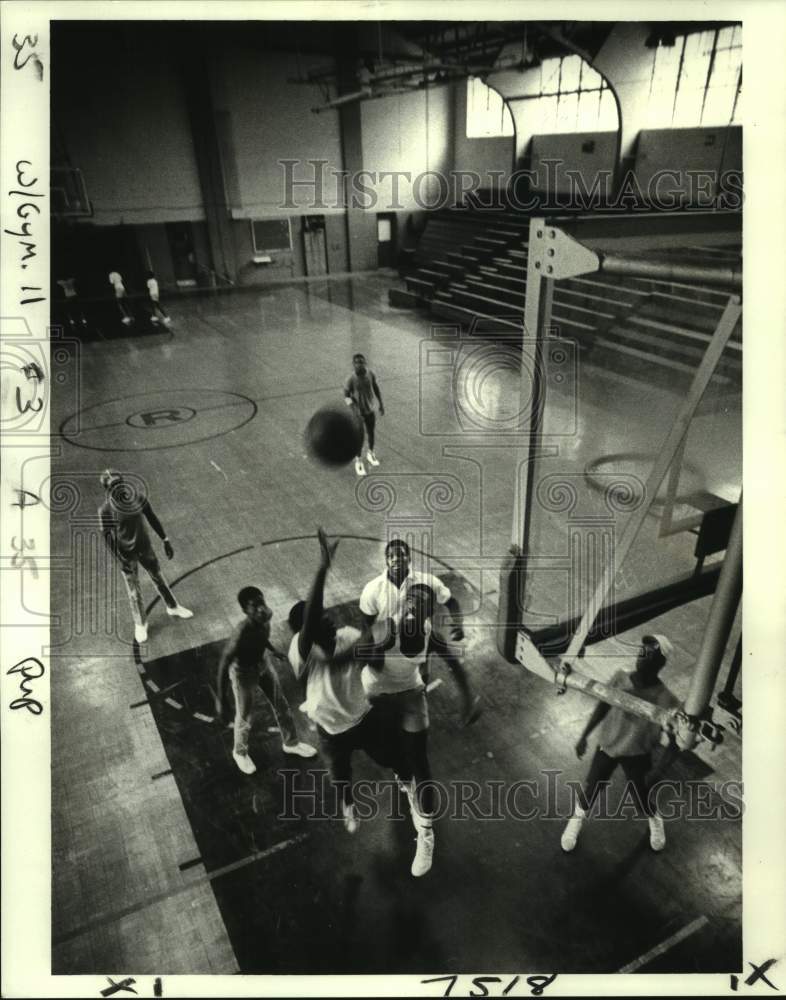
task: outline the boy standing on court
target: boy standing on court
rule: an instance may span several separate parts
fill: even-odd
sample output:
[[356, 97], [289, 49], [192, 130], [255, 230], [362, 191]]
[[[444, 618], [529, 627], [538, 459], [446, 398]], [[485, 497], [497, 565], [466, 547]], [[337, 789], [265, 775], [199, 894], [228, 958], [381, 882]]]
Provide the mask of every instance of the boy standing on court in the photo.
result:
[[[602, 789], [607, 784], [618, 766], [622, 768], [628, 784], [634, 791], [637, 810], [648, 818], [651, 849], [657, 852], [664, 849], [666, 841], [664, 823], [656, 808], [656, 797], [647, 777], [652, 768], [652, 753], [659, 742], [670, 742], [658, 725], [604, 702], [598, 702], [575, 746], [576, 756], [581, 759], [586, 752], [588, 736], [601, 725], [599, 743], [575, 805], [574, 812], [562, 835], [561, 846], [566, 853], [574, 850], [583, 824]], [[679, 706], [679, 700], [658, 677], [673, 649], [671, 642], [663, 635], [644, 635], [633, 672], [617, 671], [609, 684], [634, 694], [639, 698], [665, 709]]]
[[283, 660], [283, 655], [270, 644], [270, 623], [273, 613], [267, 605], [262, 591], [255, 587], [243, 587], [238, 594], [238, 602], [245, 616], [228, 640], [219, 662], [216, 695], [216, 708], [219, 719], [223, 716], [225, 680], [228, 672], [234, 695], [235, 708], [233, 759], [242, 772], [249, 775], [257, 771], [248, 751], [255, 697], [258, 689], [262, 691], [273, 708], [282, 738], [282, 748], [285, 753], [308, 758], [316, 756], [316, 750], [309, 744], [299, 741], [292, 712], [277, 676], [268, 659], [269, 653]]
[[120, 314], [122, 323], [127, 326], [133, 323], [133, 317], [126, 300], [126, 291], [122, 275], [116, 270], [112, 270], [109, 274], [109, 283], [112, 285], [118, 310]]
[[147, 625], [138, 574], [139, 563], [143, 566], [153, 581], [170, 617], [185, 619], [193, 618], [193, 613], [179, 604], [162, 574], [158, 559], [153, 549], [145, 523], [149, 524], [162, 542], [168, 559], [173, 559], [174, 549], [147, 497], [135, 483], [126, 481], [117, 470], [108, 469], [101, 473], [100, 482], [105, 491], [105, 499], [98, 510], [101, 533], [110, 552], [118, 560], [128, 592], [135, 626], [135, 640], [139, 645], [147, 641]]
[[[375, 375], [367, 366], [365, 356], [357, 352], [353, 357], [353, 372], [349, 377], [345, 385], [344, 394], [347, 405], [354, 405], [363, 421], [368, 442], [366, 457], [370, 465], [378, 467], [379, 463], [374, 451], [375, 443], [376, 404], [378, 400], [380, 416], [384, 416], [384, 405]], [[361, 441], [360, 450], [355, 463], [355, 469], [358, 476], [366, 475], [362, 452], [363, 446]]]
[[171, 324], [171, 319], [163, 308], [160, 302], [160, 292], [158, 282], [153, 271], [150, 270], [146, 272], [146, 282], [150, 303], [150, 318], [153, 323], [158, 323], [160, 319], [167, 326]]

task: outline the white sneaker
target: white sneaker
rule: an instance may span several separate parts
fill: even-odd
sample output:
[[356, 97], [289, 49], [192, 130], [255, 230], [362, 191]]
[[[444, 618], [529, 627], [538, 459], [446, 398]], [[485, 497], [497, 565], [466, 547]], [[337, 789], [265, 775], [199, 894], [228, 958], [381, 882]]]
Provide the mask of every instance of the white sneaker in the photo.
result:
[[285, 753], [295, 755], [306, 758], [311, 758], [317, 756], [317, 750], [312, 746], [299, 740], [296, 744], [284, 745], [282, 748]]
[[585, 814], [577, 807], [573, 817], [569, 820], [563, 833], [561, 839], [561, 846], [563, 851], [570, 852], [575, 849], [577, 842], [585, 816]]
[[379, 461], [376, 457], [374, 451], [368, 450], [366, 457], [370, 465], [375, 466], [379, 466]]
[[232, 755], [239, 769], [245, 774], [250, 775], [256, 773], [256, 766], [248, 754], [240, 754], [234, 751]]
[[347, 804], [342, 804], [343, 820], [345, 828], [349, 834], [353, 834], [357, 832], [359, 823], [355, 813], [355, 809], [352, 803]]
[[159, 318], [158, 317], [154, 315], [155, 316], [151, 316], [151, 322], [156, 324], [159, 322]]
[[171, 617], [175, 617], [183, 619], [189, 619], [193, 617], [193, 612], [190, 610], [178, 604], [174, 608], [166, 607], [167, 614]]
[[134, 636], [135, 640], [138, 644], [142, 644], [146, 642], [148, 637], [147, 626], [146, 624], [135, 625]]
[[355, 463], [355, 471], [358, 476], [366, 476], [366, 471], [362, 461], [362, 459], [357, 459]]
[[122, 316], [122, 323], [125, 325], [130, 325], [132, 322], [132, 318], [128, 316], [124, 316], [123, 318]]
[[172, 322], [170, 317], [164, 317], [163, 321], [165, 325], [169, 326]]
[[650, 835], [650, 846], [653, 851], [658, 852], [664, 849], [666, 842], [665, 831], [663, 818], [656, 814], [648, 818]]
[[415, 877], [419, 877], [426, 874], [432, 866], [434, 846], [434, 835], [433, 830], [429, 827], [420, 829], [417, 838], [417, 844], [415, 856], [412, 863], [411, 870], [411, 874]]

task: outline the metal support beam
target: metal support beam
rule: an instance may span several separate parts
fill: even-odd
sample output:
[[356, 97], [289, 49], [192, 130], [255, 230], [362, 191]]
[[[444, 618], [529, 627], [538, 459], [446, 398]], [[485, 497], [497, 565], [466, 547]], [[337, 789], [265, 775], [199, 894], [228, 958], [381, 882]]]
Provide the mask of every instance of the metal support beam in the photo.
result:
[[713, 692], [724, 652], [733, 624], [742, 591], [742, 498], [738, 508], [712, 604], [699, 655], [693, 672], [690, 690], [685, 703], [685, 711], [688, 716], [701, 717], [706, 710]]
[[729, 669], [723, 691], [719, 695], [718, 702], [721, 703], [721, 695], [726, 703], [737, 700], [735, 697], [734, 692], [741, 668], [742, 658], [742, 635], [740, 635]]
[[568, 668], [584, 645], [590, 628], [594, 622], [612, 585], [614, 572], [621, 568], [657, 495], [658, 491], [688, 429], [694, 413], [701, 400], [741, 314], [739, 299], [731, 296], [703, 358], [697, 370], [689, 391], [653, 466], [645, 486], [645, 495], [649, 500], [630, 516], [622, 534], [615, 558], [603, 567], [600, 580], [588, 604], [581, 622], [563, 659], [563, 667]]
[[600, 253], [600, 273], [673, 282], [697, 283], [701, 285], [725, 288], [737, 292], [742, 291], [742, 265], [698, 265], [665, 260], [651, 260]]
[[676, 730], [679, 723], [680, 709], [667, 709], [644, 700], [635, 695], [591, 678], [576, 671], [564, 673], [552, 667], [541, 655], [525, 632], [520, 632], [516, 644], [516, 659], [531, 672], [557, 685], [557, 694], [562, 694], [568, 688], [581, 691], [599, 700], [658, 725], [670, 731]]
[[[550, 666], [529, 634], [521, 629], [516, 637], [515, 657], [526, 669], [555, 684], [560, 694], [571, 687], [659, 725], [676, 734], [679, 746], [691, 746], [699, 736], [702, 722], [691, 709], [697, 706], [704, 711], [719, 668], [713, 657], [718, 642], [723, 646], [728, 638], [729, 597], [715, 598], [713, 605], [718, 621], [705, 636], [705, 662], [692, 681], [691, 700], [684, 710], [662, 708], [574, 671], [572, 664], [583, 648], [611, 587], [613, 571], [618, 570], [636, 538], [670, 466], [682, 444], [694, 414], [742, 312], [739, 297], [730, 297], [679, 413], [655, 461], [644, 491], [650, 501], [630, 516], [623, 532], [614, 566], [605, 564], [599, 581], [558, 668]], [[522, 387], [531, 393], [531, 421], [525, 458], [523, 486], [517, 469], [513, 532], [513, 564], [524, 563], [520, 581], [522, 593], [526, 587], [526, 566], [531, 530], [530, 508], [533, 485], [537, 480], [537, 456], [544, 452], [541, 443], [545, 380], [541, 368], [544, 341], [549, 323], [554, 280], [602, 270], [605, 261], [607, 273], [618, 273], [669, 280], [700, 280], [697, 275], [717, 277], [717, 285], [736, 287], [737, 269], [694, 268], [607, 256], [597, 253], [541, 217], [530, 221], [530, 232], [524, 321], [526, 338], [535, 341], [534, 386]], [[727, 558], [733, 566], [735, 539], [730, 540]], [[717, 741], [720, 737], [713, 729], [705, 738]], [[732, 575], [727, 586], [732, 593], [736, 585]], [[741, 518], [738, 514], [740, 537], [741, 547]]]
[[[533, 385], [523, 383], [529, 379], [528, 365], [522, 365], [521, 398], [530, 398], [529, 437], [525, 453], [518, 465], [522, 474], [517, 474], [511, 543], [520, 550], [526, 560], [529, 544], [532, 485], [536, 478], [545, 407], [545, 379], [543, 342], [551, 323], [554, 280], [598, 270], [599, 257], [556, 226], [547, 225], [545, 218], [537, 217], [530, 220], [528, 248], [526, 293], [524, 315], [524, 355], [533, 355], [532, 373]], [[521, 585], [526, 585], [526, 568]]]

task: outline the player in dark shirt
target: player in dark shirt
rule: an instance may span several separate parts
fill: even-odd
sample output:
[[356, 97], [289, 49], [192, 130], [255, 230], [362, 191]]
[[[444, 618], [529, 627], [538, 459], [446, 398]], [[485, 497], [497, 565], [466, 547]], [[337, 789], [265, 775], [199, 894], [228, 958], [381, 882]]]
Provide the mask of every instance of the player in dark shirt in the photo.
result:
[[[344, 394], [347, 405], [355, 405], [364, 423], [368, 444], [366, 457], [370, 465], [378, 466], [379, 462], [375, 454], [376, 401], [379, 405], [379, 415], [384, 416], [384, 405], [375, 375], [367, 366], [365, 355], [358, 353], [353, 356], [353, 370], [345, 385]], [[363, 458], [363, 442], [361, 441], [360, 449], [355, 464], [356, 473], [361, 476], [366, 474]]]
[[286, 656], [270, 644], [270, 622], [272, 615], [261, 590], [255, 587], [245, 587], [238, 593], [238, 601], [246, 617], [234, 630], [223, 651], [218, 669], [216, 707], [219, 718], [223, 715], [225, 701], [224, 692], [227, 672], [232, 685], [235, 701], [235, 712], [233, 758], [241, 771], [246, 774], [254, 774], [256, 767], [249, 754], [248, 749], [255, 697], [258, 689], [264, 693], [273, 708], [281, 734], [283, 752], [308, 758], [316, 755], [315, 747], [299, 741], [291, 709], [276, 674], [269, 661], [270, 654], [283, 662], [288, 662]]
[[189, 619], [194, 613], [179, 604], [163, 576], [146, 527], [145, 520], [162, 541], [168, 560], [173, 558], [174, 550], [146, 495], [133, 483], [125, 480], [119, 472], [108, 468], [101, 475], [100, 480], [107, 496], [98, 511], [100, 528], [109, 551], [118, 559], [128, 592], [135, 625], [135, 640], [141, 644], [147, 640], [147, 628], [143, 601], [138, 576], [138, 564], [142, 565], [149, 574], [165, 604], [168, 616]]

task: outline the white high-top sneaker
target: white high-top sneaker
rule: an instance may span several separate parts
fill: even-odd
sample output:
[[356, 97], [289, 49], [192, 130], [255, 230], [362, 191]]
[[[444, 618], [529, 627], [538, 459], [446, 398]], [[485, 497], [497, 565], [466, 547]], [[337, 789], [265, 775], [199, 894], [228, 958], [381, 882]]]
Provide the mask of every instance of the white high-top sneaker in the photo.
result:
[[348, 833], [353, 834], [357, 832], [359, 824], [355, 810], [354, 804], [350, 803], [342, 803], [343, 822]]
[[573, 851], [576, 846], [580, 831], [585, 818], [586, 814], [579, 804], [576, 803], [573, 815], [567, 824], [561, 838], [561, 846], [563, 851], [568, 852]]
[[411, 874], [415, 877], [423, 876], [429, 871], [432, 865], [434, 848], [434, 835], [431, 817], [424, 816], [419, 814], [414, 779], [407, 794], [413, 823], [417, 833], [417, 841], [416, 852], [411, 867]]
[[357, 458], [355, 462], [355, 471], [358, 476], [366, 476], [366, 471], [363, 462], [361, 458]]
[[411, 875], [418, 877], [426, 874], [432, 866], [434, 846], [434, 833], [430, 821], [426, 821], [421, 818], [418, 829], [416, 852], [411, 867]]
[[147, 641], [148, 634], [147, 631], [147, 625], [143, 623], [135, 625], [135, 629], [134, 633], [136, 642], [141, 645]]
[[656, 813], [652, 816], [648, 817], [651, 849], [656, 852], [662, 851], [666, 843], [665, 831], [663, 818]]
[[232, 755], [239, 769], [245, 774], [250, 775], [256, 773], [256, 767], [253, 761], [247, 753], [241, 754], [233, 751]]
[[376, 456], [374, 450], [368, 450], [366, 456], [367, 459], [370, 465], [375, 466], [379, 466], [379, 461]]

